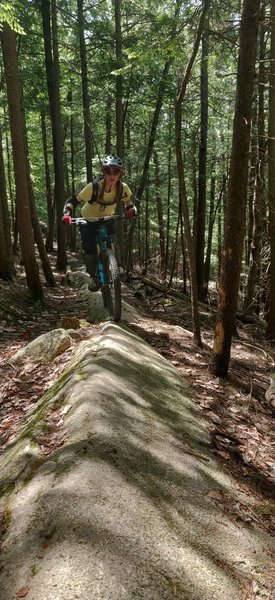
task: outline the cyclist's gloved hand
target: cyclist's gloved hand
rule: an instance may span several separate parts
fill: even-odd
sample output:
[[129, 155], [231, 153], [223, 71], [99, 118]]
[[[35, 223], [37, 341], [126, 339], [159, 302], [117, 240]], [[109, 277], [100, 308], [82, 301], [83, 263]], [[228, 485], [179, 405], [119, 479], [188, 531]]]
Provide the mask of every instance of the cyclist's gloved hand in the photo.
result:
[[71, 225], [72, 221], [72, 217], [69, 215], [63, 215], [62, 219], [63, 223], [70, 225]]
[[126, 207], [125, 211], [126, 217], [127, 219], [131, 219], [135, 217], [137, 214], [137, 210], [135, 206], [133, 204], [132, 206]]

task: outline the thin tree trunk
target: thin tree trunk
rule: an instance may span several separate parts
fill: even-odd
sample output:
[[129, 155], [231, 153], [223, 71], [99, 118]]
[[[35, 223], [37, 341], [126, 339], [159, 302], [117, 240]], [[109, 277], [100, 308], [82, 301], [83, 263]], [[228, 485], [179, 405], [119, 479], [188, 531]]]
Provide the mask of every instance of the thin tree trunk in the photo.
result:
[[[137, 206], [139, 207], [147, 180], [149, 165], [154, 146], [158, 122], [160, 113], [162, 106], [169, 71], [173, 61], [173, 58], [169, 58], [165, 63], [160, 81], [154, 113], [151, 126], [150, 134], [141, 177], [136, 193], [137, 201]], [[175, 12], [169, 42], [172, 42], [175, 38], [177, 29], [181, 0], [177, 0], [175, 6]]]
[[271, 0], [271, 39], [270, 60], [269, 91], [269, 110], [268, 133], [268, 194], [269, 216], [270, 257], [269, 284], [269, 307], [267, 317], [267, 338], [275, 342], [275, 167], [274, 169], [275, 161], [275, 90], [275, 0]]
[[111, 152], [111, 148], [112, 126], [112, 117], [111, 113], [112, 105], [112, 98], [111, 94], [108, 94], [107, 99], [106, 105], [105, 122], [105, 129], [106, 133], [105, 144], [105, 152], [108, 156]]
[[8, 201], [6, 187], [6, 180], [3, 155], [3, 150], [2, 131], [0, 126], [0, 277], [4, 279], [11, 279], [15, 274], [15, 268], [13, 258], [11, 232], [11, 224], [8, 206]]
[[148, 263], [150, 259], [150, 248], [149, 244], [150, 230], [149, 206], [149, 191], [148, 187], [146, 187], [145, 198], [145, 253], [144, 264], [145, 274], [147, 273], [148, 265]]
[[255, 308], [254, 296], [257, 279], [259, 277], [261, 257], [261, 244], [265, 211], [264, 176], [264, 167], [266, 142], [265, 137], [265, 99], [264, 86], [266, 78], [265, 75], [265, 37], [266, 27], [264, 23], [265, 9], [264, 4], [261, 11], [260, 28], [260, 42], [259, 65], [258, 105], [258, 161], [256, 167], [256, 173], [253, 203], [253, 227], [249, 263], [249, 267], [246, 291], [244, 302], [244, 310], [247, 311]]
[[[117, 75], [115, 80], [116, 82], [116, 150], [118, 155], [123, 159], [124, 153], [124, 139], [123, 116], [123, 79], [122, 75]], [[116, 64], [116, 68], [119, 69], [122, 67], [122, 44], [121, 21], [121, 0], [115, 0], [115, 44]]]
[[[41, 4], [43, 27], [47, 81], [52, 130], [53, 150], [55, 185], [54, 191], [57, 223], [57, 240], [58, 244], [57, 251], [57, 268], [64, 271], [66, 267], [66, 241], [65, 228], [62, 223], [63, 208], [65, 201], [64, 174], [63, 161], [62, 157], [63, 151], [62, 129], [60, 105], [60, 87], [59, 66], [57, 20], [56, 17], [56, 0], [54, 0], [50, 3], [46, 0], [42, 0]], [[51, 14], [52, 16], [52, 31], [51, 28]]]
[[180, 199], [184, 223], [186, 242], [188, 255], [191, 290], [191, 298], [192, 316], [194, 340], [195, 344], [202, 348], [202, 343], [200, 330], [198, 304], [198, 296], [195, 261], [193, 244], [188, 205], [182, 150], [182, 105], [185, 95], [186, 90], [191, 74], [194, 62], [197, 55], [202, 34], [204, 21], [209, 5], [209, 0], [205, 0], [201, 14], [194, 44], [193, 51], [189, 60], [185, 74], [182, 81], [180, 91], [177, 97], [175, 111], [176, 152]]
[[15, 34], [7, 23], [4, 23], [1, 35], [3, 56], [4, 62], [9, 110], [9, 115], [13, 154], [13, 158], [16, 190], [16, 201], [18, 212], [18, 220], [21, 250], [25, 269], [28, 289], [33, 299], [43, 299], [43, 292], [39, 276], [38, 266], [36, 261], [32, 228], [29, 203], [25, 148], [24, 141], [24, 128], [21, 109], [19, 76], [17, 59], [16, 40]]
[[208, 231], [207, 246], [205, 262], [204, 269], [204, 292], [206, 297], [208, 293], [208, 288], [210, 276], [211, 256], [213, 231], [215, 215], [214, 207], [215, 201], [215, 194], [216, 178], [214, 169], [213, 165], [211, 172], [211, 182], [210, 197], [209, 218]]
[[[168, 154], [168, 162], [167, 185], [167, 202], [166, 225], [166, 237], [165, 260], [165, 278], [168, 272], [169, 264], [170, 241], [170, 219], [171, 209], [170, 205], [171, 201], [171, 160], [172, 152], [171, 145], [169, 145]], [[171, 125], [171, 118], [170, 123]], [[170, 140], [170, 135], [169, 138]]]
[[156, 152], [154, 152], [153, 155], [155, 167], [155, 175], [156, 197], [157, 208], [158, 224], [159, 237], [160, 259], [160, 268], [159, 272], [161, 280], [165, 280], [165, 236], [164, 225], [163, 212], [162, 201], [160, 193], [160, 180], [159, 167], [158, 156]]
[[[124, 156], [124, 134], [123, 101], [123, 79], [122, 75], [117, 75], [115, 80], [116, 92], [115, 102], [116, 118], [116, 151], [122, 160]], [[122, 44], [121, 21], [121, 0], [114, 0], [115, 16], [115, 44], [116, 68], [119, 69], [122, 67]], [[125, 257], [126, 251], [124, 239], [124, 224], [122, 220], [117, 222], [117, 233], [120, 256], [122, 266], [125, 267]], [[120, 216], [122, 216], [124, 208], [121, 202], [120, 204], [119, 202], [117, 211]], [[132, 250], [132, 239], [127, 238], [127, 254], [129, 251], [129, 246]], [[130, 260], [131, 263], [132, 256]], [[128, 266], [130, 267], [130, 262]]]
[[[71, 192], [74, 197], [75, 193], [75, 162], [74, 139], [74, 120], [72, 106], [73, 95], [71, 90], [68, 94], [68, 102], [71, 109], [70, 126], [70, 154], [71, 184], [70, 189], [71, 187]], [[70, 233], [70, 249], [75, 251], [76, 245], [76, 227], [72, 227]]]
[[179, 200], [179, 202], [178, 215], [176, 229], [175, 241], [173, 254], [171, 264], [170, 275], [168, 285], [169, 289], [172, 285], [174, 275], [178, 245], [179, 229], [181, 217], [181, 205]]
[[240, 30], [240, 42], [238, 66], [236, 99], [233, 129], [232, 149], [228, 190], [228, 205], [226, 219], [219, 291], [218, 311], [216, 321], [212, 365], [212, 372], [219, 377], [227, 377], [230, 357], [232, 335], [234, 330], [239, 288], [241, 265], [244, 237], [250, 138], [253, 92], [258, 27], [260, 10], [260, 0], [244, 0]]
[[207, 146], [208, 124], [208, 38], [209, 36], [207, 31], [204, 31], [202, 38], [201, 73], [201, 86], [200, 90], [201, 100], [201, 120], [200, 135], [199, 158], [198, 196], [197, 228], [196, 251], [196, 271], [198, 291], [198, 296], [201, 301], [205, 298], [204, 281], [204, 262], [205, 240], [206, 208], [206, 186], [207, 164]]
[[16, 209], [12, 185], [11, 166], [10, 149], [8, 132], [5, 137], [6, 156], [7, 160], [7, 172], [8, 188], [10, 201], [11, 211], [11, 221], [13, 236], [13, 255], [17, 254], [18, 242], [18, 229], [17, 224]]
[[197, 247], [198, 225], [198, 193], [197, 170], [197, 160], [196, 156], [197, 152], [197, 133], [193, 131], [192, 138], [192, 158], [191, 156], [192, 164], [192, 173], [193, 195], [193, 226], [192, 230], [193, 238], [193, 243], [195, 249]]
[[[53, 287], [56, 285], [47, 253], [36, 209], [35, 199], [33, 189], [30, 172], [30, 166], [28, 157], [29, 155], [28, 147], [27, 130], [25, 116], [23, 108], [22, 110], [22, 118], [24, 130], [24, 139], [26, 162], [26, 168], [28, 187], [28, 192], [30, 207], [30, 212], [33, 231], [35, 240], [39, 254], [40, 259], [46, 281], [49, 285]], [[22, 100], [22, 104], [24, 107], [24, 103]], [[23, 93], [22, 96], [23, 99]]]
[[88, 80], [87, 57], [85, 40], [84, 29], [83, 0], [77, 0], [78, 27], [79, 35], [81, 70], [82, 75], [81, 79], [82, 91], [82, 101], [84, 125], [85, 149], [86, 169], [88, 183], [93, 180], [93, 173], [92, 160], [93, 156], [92, 141], [92, 133], [90, 107], [88, 84]]
[[45, 110], [41, 110], [41, 124], [42, 138], [45, 172], [46, 194], [47, 204], [47, 208], [48, 226], [46, 240], [46, 247], [48, 253], [53, 252], [54, 223], [54, 202], [51, 189], [50, 169], [49, 168], [48, 157], [47, 136], [46, 129]]

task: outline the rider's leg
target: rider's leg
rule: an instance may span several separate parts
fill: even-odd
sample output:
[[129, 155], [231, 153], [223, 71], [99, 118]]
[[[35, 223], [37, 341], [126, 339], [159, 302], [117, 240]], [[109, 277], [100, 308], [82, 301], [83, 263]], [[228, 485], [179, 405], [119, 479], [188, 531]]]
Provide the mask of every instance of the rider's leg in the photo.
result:
[[90, 280], [89, 287], [90, 291], [95, 291], [99, 289], [99, 285], [97, 280], [95, 276], [96, 274], [96, 244], [95, 240], [96, 230], [96, 223], [87, 223], [86, 225], [82, 225], [80, 229], [81, 236], [82, 240], [83, 253], [83, 257], [86, 268], [86, 270], [90, 276]]
[[90, 291], [97, 291], [99, 288], [99, 284], [97, 278], [95, 277], [96, 273], [96, 256], [92, 254], [88, 254], [84, 253], [83, 257], [86, 268], [86, 270], [90, 276], [90, 280], [89, 285], [88, 287]]

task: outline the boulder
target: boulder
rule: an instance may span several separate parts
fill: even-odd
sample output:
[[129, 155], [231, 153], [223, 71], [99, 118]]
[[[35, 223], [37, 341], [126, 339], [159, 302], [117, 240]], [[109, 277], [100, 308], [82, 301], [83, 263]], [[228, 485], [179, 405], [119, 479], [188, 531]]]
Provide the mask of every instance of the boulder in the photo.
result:
[[59, 328], [43, 334], [32, 341], [13, 355], [9, 360], [13, 363], [24, 360], [26, 358], [32, 359], [36, 362], [40, 362], [45, 363], [49, 362], [69, 348], [71, 344], [71, 336], [65, 329]]

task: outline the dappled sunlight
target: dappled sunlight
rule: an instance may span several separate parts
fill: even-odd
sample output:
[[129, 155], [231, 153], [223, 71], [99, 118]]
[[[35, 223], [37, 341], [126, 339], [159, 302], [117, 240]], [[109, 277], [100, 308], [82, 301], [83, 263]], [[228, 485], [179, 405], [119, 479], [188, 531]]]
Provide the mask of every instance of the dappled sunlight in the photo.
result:
[[[50, 598], [50, 580], [56, 580], [55, 592], [70, 590], [69, 581], [74, 580], [74, 592], [86, 600], [82, 590], [93, 586], [93, 597], [117, 600], [141, 597], [154, 600], [178, 598], [182, 600], [210, 600], [214, 588], [220, 598], [236, 599], [242, 574], [237, 566], [244, 558], [251, 567], [256, 551], [261, 561], [263, 538], [257, 531], [248, 532], [243, 525], [230, 520], [222, 508], [222, 500], [230, 496], [237, 502], [238, 496], [233, 479], [221, 471], [207, 445], [209, 433], [175, 368], [138, 338], [116, 326], [104, 326], [108, 335], [100, 334], [80, 346], [63, 377], [62, 386], [57, 389], [57, 399], [68, 407], [64, 419], [67, 437], [62, 447], [55, 448], [42, 466], [38, 465], [13, 500], [13, 521], [17, 524], [13, 534], [4, 544], [5, 557], [21, 565], [19, 571], [5, 576], [16, 590], [35, 564], [35, 589], [41, 589], [46, 599]], [[37, 600], [30, 590], [30, 600]]]

